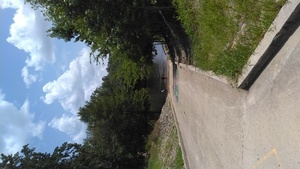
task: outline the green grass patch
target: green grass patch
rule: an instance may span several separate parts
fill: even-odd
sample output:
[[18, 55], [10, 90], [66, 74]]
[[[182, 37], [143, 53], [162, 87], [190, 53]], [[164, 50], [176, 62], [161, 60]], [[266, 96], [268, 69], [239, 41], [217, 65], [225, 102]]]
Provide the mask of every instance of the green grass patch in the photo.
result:
[[159, 169], [163, 168], [163, 165], [160, 159], [159, 160], [159, 156], [158, 154], [159, 152], [156, 146], [151, 152], [151, 156], [148, 163], [148, 168], [151, 169]]
[[192, 42], [192, 57], [195, 65], [204, 70], [211, 70], [220, 75], [224, 75], [232, 79], [237, 79], [247, 61], [264, 35], [268, 30], [279, 11], [286, 1], [287, 0], [280, 0], [278, 1], [272, 0], [207, 0], [174, 0], [174, 3], [177, 9], [179, 15], [178, 19], [182, 22], [183, 27], [189, 36]]
[[[151, 134], [149, 135], [148, 140], [146, 145], [146, 149], [149, 155], [147, 163], [148, 165], [148, 169], [160, 169], [165, 168], [180, 169], [184, 169], [184, 163], [180, 146], [179, 145], [179, 141], [177, 132], [174, 119], [171, 113], [170, 104], [167, 100], [167, 105], [164, 106], [162, 114], [159, 120], [155, 123], [154, 128]], [[169, 115], [165, 115], [164, 113], [169, 113]]]
[[179, 146], [177, 149], [175, 163], [174, 164], [176, 169], [180, 169], [183, 168], [184, 164], [182, 153], [181, 149]]
[[160, 150], [161, 141], [159, 137], [160, 135], [159, 131], [160, 127], [160, 123], [158, 122], [156, 122], [154, 126], [153, 130], [149, 136], [147, 141], [146, 148], [147, 151], [149, 155], [148, 162], [148, 168], [151, 169], [158, 169], [162, 168], [162, 164], [159, 158], [159, 154]]

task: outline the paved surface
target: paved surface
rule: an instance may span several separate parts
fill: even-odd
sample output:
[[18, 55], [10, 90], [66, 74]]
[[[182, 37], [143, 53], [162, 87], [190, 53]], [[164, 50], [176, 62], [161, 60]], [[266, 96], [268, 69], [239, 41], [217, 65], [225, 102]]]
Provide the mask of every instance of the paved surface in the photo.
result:
[[184, 65], [173, 65], [169, 62], [169, 78], [169, 88], [184, 148], [187, 161], [187, 167], [193, 169], [236, 169], [257, 168], [261, 169], [284, 168], [292, 169], [300, 168], [300, 37], [300, 29], [298, 28], [294, 34], [287, 42], [252, 86], [249, 91], [238, 89], [229, 84], [222, 82], [222, 79], [212, 78], [205, 73], [197, 70], [194, 70]]
[[[232, 165], [240, 166], [242, 154], [242, 145], [237, 141], [241, 140], [242, 132], [241, 120], [243, 115], [243, 102], [245, 99], [246, 93], [242, 90], [238, 90], [229, 85], [208, 77], [199, 72], [195, 72], [183, 66], [180, 69], [179, 65], [177, 71], [174, 71], [174, 76], [172, 75], [173, 71], [169, 71], [171, 77], [175, 80], [170, 82], [170, 92], [173, 97], [173, 104], [176, 114], [180, 132], [181, 134], [187, 156], [189, 168], [237, 168]], [[230, 163], [226, 166], [223, 165], [228, 162]]]
[[284, 44], [288, 38], [292, 35], [299, 25], [300, 23], [300, 0], [292, 0], [287, 3], [283, 6], [267, 32], [265, 33], [264, 37], [258, 45], [254, 52], [250, 57], [247, 64], [244, 68], [243, 73], [238, 81], [238, 87], [248, 90], [257, 78], [269, 63], [281, 49]]

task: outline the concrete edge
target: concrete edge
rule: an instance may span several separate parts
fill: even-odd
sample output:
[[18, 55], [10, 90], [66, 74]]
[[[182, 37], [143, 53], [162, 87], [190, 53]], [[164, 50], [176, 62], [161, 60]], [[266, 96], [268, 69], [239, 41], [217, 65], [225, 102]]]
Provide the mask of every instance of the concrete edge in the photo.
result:
[[[190, 169], [189, 164], [186, 153], [184, 144], [182, 140], [181, 132], [179, 128], [178, 119], [177, 121], [176, 111], [173, 105], [173, 96], [170, 90], [171, 86], [170, 85], [170, 81], [169, 83], [170, 78], [168, 77], [168, 92], [167, 99], [168, 97], [171, 105], [172, 111], [172, 113], [174, 118], [175, 124], [177, 131], [178, 138], [179, 140], [179, 144], [181, 149], [184, 162], [184, 165], [185, 169]], [[172, 63], [169, 59], [167, 62], [167, 72], [168, 76], [169, 76], [169, 72], [170, 64], [172, 64]]]
[[174, 117], [176, 127], [177, 131], [177, 133], [179, 140], [179, 144], [181, 148], [183, 158], [184, 162], [185, 169], [190, 169], [189, 164], [186, 153], [184, 146], [184, 142], [183, 144], [181, 133], [178, 126], [179, 126], [177, 119], [176, 112], [175, 114], [175, 109], [173, 105], [173, 101], [172, 101], [173, 99], [171, 94], [169, 92], [168, 97], [170, 97], [170, 102], [172, 109], [172, 113]]
[[241, 88], [246, 89], [246, 90], [250, 88], [249, 86], [245, 87], [243, 87], [244, 84], [249, 82], [245, 82], [253, 70], [257, 68], [255, 66], [261, 62], [262, 58], [275, 39], [282, 35], [280, 32], [292, 14], [299, 4], [300, 0], [290, 0], [282, 7], [277, 16], [274, 20], [272, 24], [264, 36], [264, 37], [261, 41], [256, 48], [254, 52], [250, 57], [247, 64], [244, 66], [242, 75], [239, 77], [237, 85]]
[[181, 63], [178, 64], [176, 61], [175, 64], [179, 65], [181, 67], [185, 67], [189, 69], [191, 71], [196, 72], [205, 76], [213, 79], [223, 83], [226, 84], [233, 84], [229, 82], [227, 77], [223, 76], [219, 76], [214, 73], [215, 72], [209, 71], [204, 71], [199, 68], [198, 68], [194, 66]]
[[[215, 72], [209, 71], [204, 71], [194, 66], [176, 62], [174, 63], [182, 67], [186, 67], [190, 70], [201, 74], [205, 76], [226, 84], [230, 84], [234, 86], [236, 86], [242, 89], [248, 90], [252, 84], [249, 86], [248, 84], [245, 88], [243, 84], [247, 83], [249, 76], [253, 76], [253, 74], [258, 77], [261, 72], [257, 71], [255, 66], [259, 64], [264, 59], [261, 59], [264, 55], [270, 46], [273, 41], [273, 40], [277, 38], [278, 34], [282, 29], [289, 18], [300, 3], [300, 0], [289, 0], [281, 9], [268, 30], [265, 34], [263, 39], [260, 42], [253, 53], [248, 60], [247, 64], [244, 67], [242, 72], [243, 72], [238, 79], [236, 85], [235, 83], [230, 81], [227, 77], [223, 76], [219, 76], [214, 73]], [[252, 82], [254, 83], [256, 79]]]

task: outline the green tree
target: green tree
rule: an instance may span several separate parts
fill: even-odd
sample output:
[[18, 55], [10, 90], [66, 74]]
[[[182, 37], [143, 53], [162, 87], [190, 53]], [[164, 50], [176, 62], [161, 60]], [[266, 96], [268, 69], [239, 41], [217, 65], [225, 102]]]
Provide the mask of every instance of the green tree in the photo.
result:
[[29, 148], [29, 145], [24, 145], [21, 151], [16, 153], [13, 155], [7, 155], [1, 154], [0, 163], [0, 168], [7, 169], [50, 169], [48, 168], [55, 169], [67, 169], [76, 168], [80, 169], [89, 168], [106, 168], [108, 167], [102, 164], [106, 164], [101, 159], [93, 158], [89, 158], [91, 153], [87, 153], [89, 148], [89, 147], [74, 143], [63, 143], [60, 147], [56, 147], [52, 153], [46, 153], [36, 152], [34, 148]]
[[[148, 99], [148, 90], [145, 83], [148, 75], [147, 65], [135, 62], [129, 59], [126, 59], [126, 55], [123, 53], [115, 51], [109, 59], [109, 65], [107, 69], [109, 74], [103, 78], [102, 86], [96, 89], [91, 96], [90, 100], [82, 107], [80, 109], [78, 113], [82, 121], [86, 123], [88, 127], [88, 137], [85, 143], [91, 146], [99, 158], [105, 159], [113, 168], [133, 168], [139, 166], [143, 163], [143, 159], [137, 154], [144, 151], [144, 145], [147, 132], [148, 124], [146, 116], [149, 108]], [[122, 54], [123, 57], [117, 56]]]
[[[49, 21], [50, 20], [53, 24], [52, 26], [48, 31], [51, 37], [61, 38], [67, 41], [73, 40], [84, 42], [91, 47], [92, 51], [98, 53], [95, 58], [97, 62], [99, 58], [106, 56], [112, 52], [112, 48], [116, 47], [122, 51], [129, 51], [133, 60], [137, 61], [141, 57], [145, 57], [152, 58], [151, 52], [153, 47], [152, 43], [156, 40], [170, 42], [170, 38], [175, 39], [173, 34], [179, 31], [173, 31], [179, 23], [176, 19], [176, 14], [171, 1], [168, 0], [155, 2], [151, 0], [108, 0], [104, 1], [100, 0], [88, 0], [84, 1], [78, 0], [51, 1], [45, 0], [25, 0], [25, 2], [31, 4], [34, 9], [40, 9]], [[171, 31], [170, 26], [174, 27]]]
[[[49, 36], [59, 38], [69, 41], [73, 39], [76, 41], [81, 41], [90, 46], [95, 56], [96, 61], [109, 55], [108, 74], [103, 80], [102, 86], [95, 90], [86, 105], [80, 108], [78, 113], [82, 121], [87, 124], [87, 134], [88, 136], [79, 152], [78, 156], [75, 154], [70, 157], [64, 157], [64, 147], [56, 149], [51, 156], [56, 156], [50, 159], [67, 166], [75, 163], [79, 165], [78, 161], [81, 161], [86, 166], [99, 166], [96, 168], [133, 168], [140, 167], [144, 160], [138, 154], [144, 151], [144, 143], [148, 129], [147, 112], [149, 108], [148, 97], [147, 81], [154, 51], [153, 42], [158, 41], [165, 41], [169, 44], [177, 44], [171, 41], [176, 39], [175, 23], [179, 23], [176, 19], [174, 10], [171, 6], [172, 2], [168, 0], [163, 1], [141, 0], [89, 0], [85, 1], [77, 0], [52, 1], [46, 0], [25, 0], [26, 3], [30, 3], [33, 8], [41, 10], [48, 20], [53, 23], [52, 27], [48, 30]], [[85, 158], [91, 159], [86, 161]]]

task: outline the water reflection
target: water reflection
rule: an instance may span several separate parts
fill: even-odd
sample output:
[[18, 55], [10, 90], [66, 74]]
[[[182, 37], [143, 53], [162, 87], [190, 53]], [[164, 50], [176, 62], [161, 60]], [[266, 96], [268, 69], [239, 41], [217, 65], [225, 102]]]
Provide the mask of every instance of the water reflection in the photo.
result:
[[157, 52], [156, 56], [153, 59], [154, 64], [156, 69], [157, 79], [157, 84], [159, 85], [158, 89], [160, 90], [158, 91], [162, 91], [166, 89], [167, 75], [167, 60], [166, 55], [162, 46], [163, 45], [155, 45], [155, 48]]
[[166, 88], [167, 84], [167, 59], [164, 51], [162, 45], [155, 45], [157, 52], [156, 56], [153, 58], [154, 68], [154, 73], [152, 77], [149, 81], [149, 88], [150, 92], [149, 95], [150, 109], [149, 111], [156, 115], [160, 113], [161, 111], [162, 106], [164, 105], [167, 94]]

